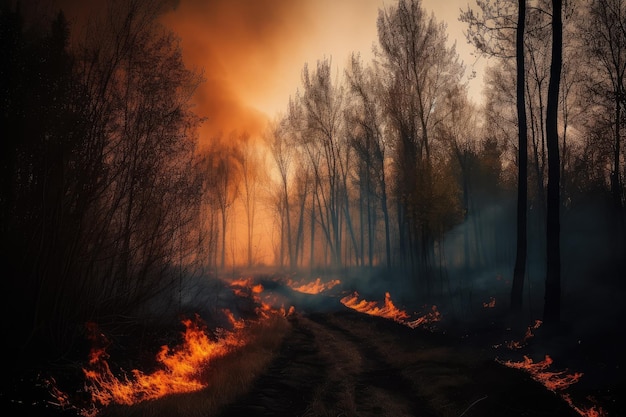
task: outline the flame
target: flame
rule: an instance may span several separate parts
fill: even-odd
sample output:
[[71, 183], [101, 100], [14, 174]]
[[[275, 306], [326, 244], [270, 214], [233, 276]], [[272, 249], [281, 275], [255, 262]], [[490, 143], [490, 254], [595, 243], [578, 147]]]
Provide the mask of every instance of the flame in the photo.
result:
[[600, 407], [592, 406], [588, 408], [579, 407], [575, 405], [569, 394], [561, 394], [562, 398], [567, 402], [569, 406], [575, 410], [578, 414], [584, 417], [608, 417], [608, 413]]
[[533, 379], [543, 384], [548, 389], [554, 392], [563, 390], [575, 383], [582, 377], [583, 373], [569, 373], [566, 371], [557, 371], [559, 372], [548, 371], [548, 368], [552, 365], [553, 361], [549, 355], [545, 355], [544, 360], [539, 362], [533, 362], [533, 360], [527, 356], [524, 356], [524, 360], [519, 362], [508, 361], [500, 362], [509, 367], [516, 369], [521, 369], [529, 373]]
[[188, 319], [182, 321], [186, 329], [183, 334], [184, 344], [178, 348], [170, 349], [167, 345], [163, 346], [155, 358], [162, 368], [150, 374], [146, 374], [136, 369], [132, 370], [132, 376], [126, 375], [120, 378], [112, 372], [107, 361], [108, 355], [103, 348], [99, 347], [92, 348], [89, 360], [89, 367], [82, 369], [87, 379], [86, 388], [91, 395], [93, 403], [105, 406], [113, 403], [130, 405], [147, 400], [158, 398], [170, 394], [196, 391], [205, 387], [204, 383], [199, 380], [199, 372], [207, 366], [211, 360], [223, 356], [232, 350], [242, 345], [244, 341], [238, 333], [244, 326], [243, 321], [235, 320], [231, 313], [227, 311], [227, 315], [233, 324], [233, 332], [221, 331], [218, 340], [210, 340], [198, 317], [193, 321]]
[[295, 314], [295, 308], [292, 306], [285, 310], [284, 303], [280, 303], [275, 294], [269, 294], [265, 293], [265, 287], [261, 284], [255, 284], [253, 276], [246, 278], [241, 278], [231, 281], [230, 286], [236, 296], [246, 298], [250, 298], [256, 305], [255, 312], [258, 317], [266, 319], [275, 313], [285, 317]]
[[287, 285], [294, 290], [302, 293], [313, 294], [318, 294], [324, 291], [330, 290], [332, 288], [340, 284], [342, 282], [339, 280], [333, 280], [326, 282], [322, 282], [319, 276], [315, 281], [306, 283], [301, 282], [297, 283], [290, 280], [287, 281]]
[[535, 362], [525, 354], [523, 361], [518, 362], [510, 361], [501, 361], [496, 358], [496, 361], [508, 367], [525, 371], [536, 381], [542, 384], [549, 390], [558, 394], [580, 415], [586, 417], [605, 417], [606, 413], [602, 408], [593, 406], [590, 408], [583, 408], [575, 405], [570, 395], [562, 392], [572, 385], [578, 382], [583, 375], [580, 371], [571, 373], [566, 370], [560, 371], [550, 371], [549, 369], [553, 362], [552, 358], [548, 354], [541, 362]]
[[439, 322], [441, 319], [441, 314], [435, 305], [433, 305], [430, 312], [414, 320], [404, 323], [408, 326], [412, 328], [416, 328], [422, 326], [436, 322]]
[[494, 308], [496, 304], [496, 301], [494, 297], [490, 297], [490, 301], [488, 302], [483, 302], [483, 307], [486, 308]]
[[359, 300], [359, 295], [357, 291], [352, 294], [344, 297], [340, 300], [345, 306], [360, 312], [371, 315], [387, 318], [408, 326], [414, 328], [441, 320], [441, 315], [437, 310], [436, 306], [432, 306], [431, 311], [425, 315], [413, 320], [408, 320], [411, 316], [403, 310], [397, 308], [392, 301], [389, 292], [385, 293], [384, 305], [381, 308], [376, 301]]
[[[542, 322], [541, 320], [535, 320], [535, 322], [532, 326], [528, 326], [525, 333], [524, 337], [519, 341], [510, 341], [506, 342], [506, 347], [512, 350], [519, 349], [524, 347], [530, 339], [534, 337], [533, 329], [534, 330], [538, 329], [541, 326]], [[495, 345], [496, 348], [501, 345]]]

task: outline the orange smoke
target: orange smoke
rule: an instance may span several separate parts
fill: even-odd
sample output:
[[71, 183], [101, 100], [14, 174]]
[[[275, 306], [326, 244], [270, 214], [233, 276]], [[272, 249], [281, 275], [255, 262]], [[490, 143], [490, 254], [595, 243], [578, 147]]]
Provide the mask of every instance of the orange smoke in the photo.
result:
[[[220, 133], [227, 134], [232, 131], [248, 132], [254, 136], [264, 128], [268, 116], [265, 109], [255, 109], [249, 103], [251, 97], [271, 96], [273, 80], [280, 80], [285, 74], [278, 74], [281, 61], [288, 58], [289, 52], [307, 32], [307, 2], [284, 0], [257, 0], [253, 1], [231, 0], [182, 0], [176, 9], [162, 17], [164, 24], [179, 35], [186, 64], [190, 67], [202, 70], [205, 81], [195, 95], [196, 112], [207, 119], [200, 133], [202, 141], [210, 140]], [[289, 97], [285, 97], [285, 107]]]

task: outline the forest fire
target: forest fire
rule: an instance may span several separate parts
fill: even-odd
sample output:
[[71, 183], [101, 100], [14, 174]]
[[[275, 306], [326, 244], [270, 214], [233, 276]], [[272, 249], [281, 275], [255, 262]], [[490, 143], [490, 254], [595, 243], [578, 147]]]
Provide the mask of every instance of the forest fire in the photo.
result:
[[299, 292], [309, 294], [318, 294], [325, 291], [329, 290], [338, 285], [342, 283], [340, 280], [334, 279], [327, 282], [323, 282], [319, 277], [314, 281], [306, 283], [302, 282], [295, 282], [291, 280], [287, 280], [287, 285], [292, 289]]
[[431, 311], [425, 315], [409, 321], [410, 316], [406, 311], [398, 309], [394, 304], [389, 293], [385, 293], [384, 305], [381, 308], [376, 301], [368, 301], [364, 299], [359, 300], [359, 295], [357, 291], [352, 294], [344, 297], [340, 300], [345, 306], [365, 314], [383, 317], [405, 325], [411, 328], [415, 328], [439, 321], [441, 320], [441, 315], [435, 306], [432, 306]]

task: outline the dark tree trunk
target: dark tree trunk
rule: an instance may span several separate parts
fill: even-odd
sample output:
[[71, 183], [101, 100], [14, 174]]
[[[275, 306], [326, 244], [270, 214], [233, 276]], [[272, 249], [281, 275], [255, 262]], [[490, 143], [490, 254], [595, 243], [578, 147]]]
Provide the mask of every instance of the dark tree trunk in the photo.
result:
[[526, 0], [519, 0], [518, 21], [516, 40], [517, 86], [518, 140], [518, 184], [517, 207], [517, 242], [516, 257], [511, 294], [511, 310], [516, 313], [521, 312], [523, 301], [523, 291], [527, 253], [527, 128], [525, 97], [524, 37], [526, 8]]
[[546, 120], [548, 163], [547, 212], [547, 271], [545, 286], [544, 322], [549, 325], [560, 321], [561, 300], [560, 266], [560, 162], [557, 125], [558, 111], [559, 88], [562, 62], [562, 0], [552, 0], [553, 9], [552, 26], [553, 38]]

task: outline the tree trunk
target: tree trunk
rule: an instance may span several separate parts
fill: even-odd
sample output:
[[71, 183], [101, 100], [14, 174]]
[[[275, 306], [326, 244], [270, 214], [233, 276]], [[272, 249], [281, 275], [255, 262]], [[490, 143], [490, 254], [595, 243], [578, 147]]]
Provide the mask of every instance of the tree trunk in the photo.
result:
[[549, 87], [548, 88], [548, 102], [546, 116], [546, 123], [548, 158], [547, 221], [547, 270], [545, 285], [544, 323], [549, 324], [560, 322], [561, 296], [560, 271], [561, 267], [560, 262], [560, 162], [557, 127], [559, 90], [562, 61], [562, 0], [552, 0], [553, 9], [552, 24], [553, 37]]
[[518, 141], [518, 184], [517, 207], [517, 246], [511, 295], [511, 310], [515, 313], [521, 312], [523, 301], [523, 287], [524, 283], [527, 253], [527, 124], [526, 115], [524, 77], [525, 70], [524, 61], [524, 36], [526, 5], [526, 0], [519, 0], [518, 23], [516, 38], [517, 84]]

